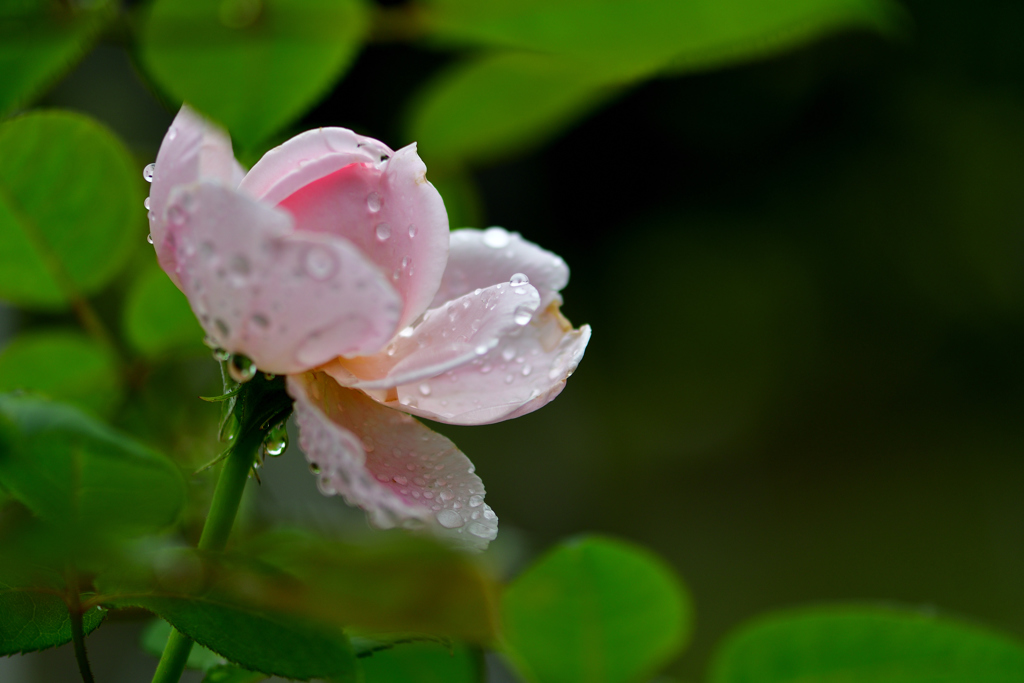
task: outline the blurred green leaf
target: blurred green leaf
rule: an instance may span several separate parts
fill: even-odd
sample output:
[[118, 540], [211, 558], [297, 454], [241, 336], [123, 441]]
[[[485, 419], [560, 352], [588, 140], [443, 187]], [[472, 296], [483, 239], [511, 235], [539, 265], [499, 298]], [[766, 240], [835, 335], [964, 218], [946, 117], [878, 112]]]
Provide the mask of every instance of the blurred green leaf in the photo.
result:
[[21, 306], [57, 308], [100, 289], [119, 271], [139, 237], [135, 228], [144, 220], [138, 167], [120, 141], [102, 125], [80, 114], [57, 110], [25, 114], [0, 125], [0, 238], [0, 298]]
[[282, 531], [263, 535], [239, 547], [239, 551], [302, 581], [303, 591], [269, 591], [265, 598], [280, 607], [302, 610], [314, 617], [375, 632], [392, 633], [397, 632], [456, 638], [477, 643], [488, 643], [495, 634], [496, 622], [493, 581], [475, 559], [425, 540], [399, 536], [380, 543], [361, 546], [340, 543], [299, 532]]
[[417, 141], [419, 151], [430, 164], [443, 170], [467, 162], [485, 161], [544, 142], [563, 128], [616, 94], [618, 89], [605, 73], [593, 70], [585, 64], [539, 54], [517, 53], [497, 53], [462, 62], [443, 72], [426, 86], [414, 102], [409, 114], [409, 137]]
[[[172, 629], [168, 622], [160, 618], [156, 618], [147, 625], [141, 636], [141, 647], [148, 653], [157, 657], [161, 657]], [[219, 655], [200, 645], [196, 644], [192, 647], [185, 667], [207, 671], [225, 664], [225, 659]]]
[[109, 415], [121, 399], [122, 393], [116, 359], [109, 348], [76, 331], [62, 330], [22, 333], [0, 350], [0, 392], [21, 389], [37, 391], [55, 399], [65, 401], [100, 415]]
[[[16, 587], [0, 581], [0, 656], [36, 651], [70, 642], [72, 638], [71, 623], [67, 604], [62, 597], [44, 589]], [[101, 610], [92, 609], [83, 614], [83, 631], [88, 634], [99, 626], [105, 615]]]
[[464, 645], [448, 646], [437, 643], [416, 642], [396, 645], [387, 649], [379, 650], [360, 658], [365, 683], [483, 683], [485, 679], [485, 668], [481, 651]]
[[682, 649], [690, 633], [692, 616], [689, 597], [673, 571], [659, 558], [643, 548], [608, 538], [589, 536], [560, 545], [529, 568], [510, 585], [502, 598], [502, 613], [508, 654], [526, 679], [548, 683], [625, 683], [649, 677]]
[[117, 534], [132, 535], [161, 530], [176, 521], [185, 501], [185, 482], [177, 467], [167, 458], [129, 439], [74, 408], [32, 396], [0, 395], [0, 484], [42, 519], [59, 525], [70, 534]]
[[752, 621], [727, 638], [714, 658], [709, 679], [712, 683], [795, 683], [799, 681], [840, 681], [848, 683], [1009, 683], [1022, 680], [1024, 669], [1024, 644], [1007, 636], [975, 625], [893, 608], [848, 605], [806, 608], [776, 613]]
[[141, 32], [140, 59], [152, 78], [175, 99], [186, 101], [224, 125], [243, 147], [254, 146], [299, 117], [337, 81], [359, 50], [368, 25], [364, 0], [157, 0], [152, 5]]
[[224, 665], [209, 670], [201, 683], [257, 683], [268, 678], [266, 674], [250, 671], [229, 665]]
[[209, 353], [202, 341], [204, 334], [184, 295], [177, 289], [164, 272], [154, 265], [143, 272], [135, 282], [128, 296], [123, 315], [123, 326], [126, 337], [131, 346], [148, 358], [155, 358], [178, 352], [191, 355]]
[[0, 116], [33, 98], [74, 65], [88, 51], [97, 35], [114, 13], [115, 3], [110, 0], [99, 0], [87, 3], [73, 3], [50, 0], [22, 0], [18, 2], [5, 2], [0, 7], [0, 73], [5, 74], [0, 81]]
[[865, 28], [888, 33], [900, 25], [904, 17], [898, 6], [887, 0], [719, 0], [715, 2], [680, 2], [676, 0], [493, 0], [485, 3], [474, 0], [424, 0], [427, 6], [426, 21], [436, 40], [518, 49], [545, 54], [573, 57], [591, 63], [595, 70], [610, 70], [634, 79], [648, 77], [666, 71], [694, 71], [766, 56], [843, 28]]
[[145, 608], [161, 616], [184, 634], [230, 661], [250, 669], [284, 677], [305, 680], [315, 677], [329, 677], [339, 681], [354, 681], [356, 673], [355, 657], [345, 636], [338, 630], [283, 614], [244, 605], [211, 591], [185, 596], [168, 591], [164, 594], [141, 594], [112, 598], [104, 601], [119, 607], [132, 606]]

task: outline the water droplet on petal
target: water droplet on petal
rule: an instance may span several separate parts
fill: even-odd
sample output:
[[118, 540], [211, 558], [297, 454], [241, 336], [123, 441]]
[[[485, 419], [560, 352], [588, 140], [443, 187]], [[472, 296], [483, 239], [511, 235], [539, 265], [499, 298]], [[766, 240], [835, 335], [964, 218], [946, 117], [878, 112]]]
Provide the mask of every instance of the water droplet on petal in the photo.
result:
[[497, 226], [486, 229], [483, 234], [482, 240], [485, 245], [492, 248], [498, 249], [506, 247], [510, 241], [510, 237], [508, 232], [502, 228]]
[[177, 131], [175, 127], [172, 126], [168, 131], [167, 136], [166, 136], [168, 141], [171, 141], [175, 139], [177, 135]]
[[522, 273], [516, 273], [511, 276], [509, 283], [512, 286], [518, 286], [522, 285], [529, 284], [529, 280], [528, 276]]
[[375, 231], [376, 238], [380, 241], [383, 242], [389, 239], [391, 235], [391, 226], [387, 223], [381, 223], [376, 226]]
[[429, 396], [431, 393], [431, 388], [428, 383], [423, 383], [419, 385], [419, 391], [421, 395], [425, 396]]
[[408, 227], [408, 234], [410, 238], [412, 238], [416, 236], [417, 230], [416, 226], [414, 224], [410, 224]]
[[513, 346], [508, 346], [503, 350], [501, 355], [503, 359], [507, 362], [511, 362], [516, 354], [516, 350]]
[[222, 348], [218, 347], [212, 349], [212, 355], [215, 360], [219, 362], [223, 362], [228, 360], [231, 356], [230, 352], [229, 352]]
[[228, 362], [228, 368], [230, 376], [237, 382], [242, 383], [250, 381], [255, 375], [257, 371], [256, 364], [246, 356], [239, 354], [233, 354]]
[[145, 181], [150, 183], [153, 181], [155, 174], [155, 163], [151, 163], [144, 167], [143, 172], [143, 177]]
[[149, 210], [151, 206], [151, 201], [150, 197], [147, 196], [144, 200], [144, 209]]
[[488, 352], [489, 348], [486, 344], [481, 344], [476, 346], [474, 350], [475, 354], [479, 356], [485, 355]]
[[333, 253], [326, 247], [319, 245], [313, 245], [306, 252], [304, 260], [305, 270], [309, 276], [318, 281], [323, 281], [333, 276], [337, 269], [337, 262]]
[[381, 195], [376, 192], [370, 192], [367, 197], [367, 205], [369, 210], [374, 213], [379, 212], [382, 206], [383, 202]]
[[310, 471], [315, 474], [318, 474], [321, 470], [320, 466], [315, 462], [310, 462], [309, 467]]
[[513, 315], [513, 319], [516, 324], [522, 326], [529, 324], [533, 315], [533, 309], [531, 306], [523, 304], [516, 308]]
[[447, 509], [441, 511], [436, 514], [436, 518], [439, 524], [444, 527], [449, 529], [458, 528], [464, 525], [464, 521], [461, 515], [453, 510]]
[[410, 263], [411, 263], [411, 258], [407, 256], [405, 256], [401, 261], [401, 267], [403, 270], [408, 268]]
[[398, 336], [404, 338], [408, 338], [412, 336], [414, 332], [412, 325], [402, 329], [398, 334]]
[[264, 441], [264, 448], [267, 454], [273, 457], [280, 456], [286, 449], [288, 445], [288, 436], [285, 422], [281, 422], [269, 431]]
[[471, 534], [485, 540], [493, 540], [497, 534], [497, 530], [486, 526], [483, 523], [475, 522], [470, 525], [468, 529]]
[[470, 507], [479, 507], [483, 502], [483, 497], [479, 495], [472, 495], [467, 502]]
[[514, 377], [512, 374], [508, 374], [505, 378], [505, 382], [506, 384], [510, 384], [514, 381]]
[[522, 368], [521, 374], [525, 377], [530, 375], [532, 371], [532, 367], [528, 364]]
[[147, 235], [147, 242], [150, 244], [154, 244], [154, 239], [151, 233]]

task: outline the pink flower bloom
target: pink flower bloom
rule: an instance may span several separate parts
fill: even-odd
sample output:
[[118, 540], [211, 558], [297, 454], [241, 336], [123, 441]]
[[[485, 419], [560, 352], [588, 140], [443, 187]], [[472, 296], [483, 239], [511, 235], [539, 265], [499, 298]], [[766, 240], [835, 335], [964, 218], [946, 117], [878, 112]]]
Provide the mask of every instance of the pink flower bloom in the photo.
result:
[[250, 357], [261, 371], [287, 375], [287, 389], [294, 400], [302, 450], [318, 472], [319, 490], [365, 509], [376, 526], [428, 527], [467, 546], [483, 549], [497, 533], [497, 517], [483, 501], [484, 488], [468, 459], [449, 441], [406, 413], [454, 424], [487, 424], [529, 413], [555, 398], [582, 357], [591, 332], [587, 325], [575, 331], [558, 310], [569, 270], [562, 259], [501, 228], [450, 231], [441, 197], [428, 181], [414, 144], [394, 152], [380, 142], [337, 127], [306, 131], [266, 154], [247, 174], [234, 159], [228, 135], [184, 106], [163, 140], [153, 172], [149, 214], [151, 235], [162, 268], [187, 297], [206, 333], [224, 350]]

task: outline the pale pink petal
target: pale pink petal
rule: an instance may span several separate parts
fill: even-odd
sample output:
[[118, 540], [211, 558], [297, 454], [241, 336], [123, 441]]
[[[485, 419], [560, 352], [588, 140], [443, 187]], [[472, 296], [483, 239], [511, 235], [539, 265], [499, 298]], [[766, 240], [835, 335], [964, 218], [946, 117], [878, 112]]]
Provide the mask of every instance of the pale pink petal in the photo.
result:
[[497, 517], [483, 501], [485, 490], [470, 461], [445, 437], [432, 431], [411, 417], [375, 403], [360, 392], [341, 387], [324, 373], [316, 371], [287, 377], [288, 392], [295, 400], [295, 413], [300, 432], [300, 445], [317, 476], [319, 489], [326, 495], [340, 494], [350, 504], [366, 509], [372, 523], [379, 527], [429, 528], [435, 533], [464, 547], [483, 550], [497, 534]]
[[388, 276], [405, 301], [400, 324], [404, 327], [420, 316], [433, 298], [441, 279], [447, 258], [449, 239], [447, 217], [441, 197], [425, 177], [425, 167], [417, 155], [413, 144], [398, 151], [388, 160], [379, 164], [365, 163], [351, 164], [305, 185], [280, 202], [279, 206], [293, 214], [298, 231], [337, 235], [350, 241]]
[[339, 355], [373, 353], [389, 340], [396, 329], [402, 302], [385, 277], [346, 240], [330, 235], [305, 234], [293, 232], [291, 215], [217, 183], [204, 182], [177, 188], [168, 203], [169, 242], [174, 243], [182, 287], [204, 329], [217, 344], [230, 352], [245, 354], [263, 371], [283, 374], [304, 371]]
[[553, 301], [562, 302], [558, 293], [569, 281], [569, 269], [563, 259], [514, 233], [499, 227], [492, 227], [485, 230], [461, 229], [451, 231], [449, 258], [440, 287], [430, 307], [434, 308], [469, 292], [501, 282], [507, 282], [517, 274], [525, 275], [541, 296], [540, 308], [545, 309]]
[[358, 135], [350, 130], [342, 128], [318, 128], [298, 135], [266, 153], [244, 178], [238, 188], [256, 197], [274, 205], [305, 185], [353, 163], [379, 164], [383, 157], [390, 157], [395, 153], [384, 144], [374, 139]]
[[[539, 295], [532, 285], [512, 286], [506, 282], [472, 292], [437, 308], [429, 310], [417, 326], [403, 330], [384, 350], [370, 356], [336, 360], [323, 368], [341, 384], [369, 391], [385, 390], [434, 377], [453, 369], [465, 366], [475, 359], [486, 356], [504, 339], [518, 332], [530, 322], [539, 305]], [[376, 397], [386, 401], [386, 393], [377, 393]]]
[[180, 289], [181, 285], [176, 273], [175, 250], [167, 241], [166, 205], [171, 191], [178, 186], [202, 180], [215, 180], [233, 186], [237, 185], [239, 167], [233, 156], [230, 138], [223, 130], [203, 118], [184, 104], [164, 137], [157, 156], [149, 197], [149, 214], [150, 232], [160, 265]]
[[401, 385], [384, 403], [414, 414], [450, 424], [471, 425], [487, 424], [517, 417], [536, 410], [552, 400], [560, 393], [582, 358], [591, 334], [589, 325], [575, 331], [553, 303], [528, 324], [504, 336], [493, 349], [467, 363], [427, 380]]

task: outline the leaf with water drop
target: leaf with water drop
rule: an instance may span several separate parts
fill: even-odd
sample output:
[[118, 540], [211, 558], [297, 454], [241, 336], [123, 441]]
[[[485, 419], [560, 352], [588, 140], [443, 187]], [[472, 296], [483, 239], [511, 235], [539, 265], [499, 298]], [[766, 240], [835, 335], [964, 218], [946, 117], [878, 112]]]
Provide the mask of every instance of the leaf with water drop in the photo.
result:
[[0, 124], [0, 248], [0, 298], [22, 307], [61, 308], [104, 287], [120, 270], [132, 250], [140, 243], [145, 233], [138, 167], [120, 141], [107, 129], [86, 116], [61, 110], [29, 113]]
[[912, 610], [889, 607], [847, 604], [803, 608], [774, 613], [753, 620], [725, 639], [713, 659], [708, 679], [712, 683], [796, 683], [806, 681], [842, 681], [846, 683], [1005, 683], [1020, 680], [1024, 671], [1024, 643], [1010, 636], [975, 625]]
[[0, 350], [0, 391], [33, 390], [55, 399], [62, 400], [99, 415], [109, 415], [122, 398], [123, 393], [116, 356], [108, 347], [76, 331], [70, 329], [23, 333]]
[[162, 530], [176, 521], [185, 501], [185, 482], [176, 465], [167, 458], [117, 432], [75, 408], [31, 395], [8, 395], [0, 397], [0, 484], [43, 521], [57, 524], [68, 537], [80, 537], [82, 541], [102, 535], [139, 535]]
[[[36, 587], [23, 587], [10, 585], [0, 580], [0, 656], [31, 652], [65, 644], [72, 640], [71, 624], [68, 607], [63, 598], [52, 590]], [[100, 626], [105, 614], [97, 609], [92, 609], [83, 614], [83, 628], [86, 635]]]
[[361, 46], [368, 25], [366, 4], [361, 0], [226, 0], [218, 3], [205, 0], [156, 0], [150, 7], [140, 33], [140, 58], [143, 66], [161, 88], [178, 101], [183, 100], [224, 125], [243, 147], [254, 147], [302, 115], [343, 74]]
[[677, 576], [662, 560], [643, 548], [603, 537], [588, 536], [558, 546], [511, 583], [502, 599], [502, 612], [508, 656], [527, 679], [552, 683], [623, 683], [647, 679], [683, 648], [691, 629], [692, 612], [689, 597]]
[[99, 0], [92, 2], [56, 2], [52, 0], [23, 0], [19, 2], [7, 2], [0, 5], [0, 77], [0, 115], [5, 114], [13, 108], [24, 105], [72, 68], [79, 59], [84, 56], [104, 26], [114, 15], [115, 3], [111, 0]]
[[122, 322], [125, 336], [134, 349], [150, 359], [175, 355], [202, 355], [209, 352], [202, 342], [204, 334], [188, 304], [187, 299], [155, 264], [143, 272], [136, 280], [131, 289], [124, 309]]

